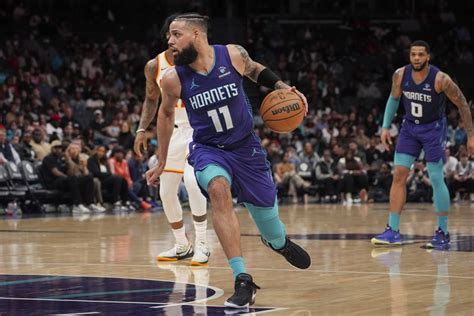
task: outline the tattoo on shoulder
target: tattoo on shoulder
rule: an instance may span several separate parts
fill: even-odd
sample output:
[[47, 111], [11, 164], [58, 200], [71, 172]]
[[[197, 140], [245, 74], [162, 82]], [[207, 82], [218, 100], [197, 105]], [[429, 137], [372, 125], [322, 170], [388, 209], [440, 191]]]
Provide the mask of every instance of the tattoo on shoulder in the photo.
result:
[[392, 78], [392, 84], [391, 89], [392, 95], [396, 94], [398, 90], [399, 84], [399, 79], [401, 75], [401, 69], [398, 69], [393, 73]]
[[250, 57], [246, 49], [239, 45], [234, 45], [235, 49], [236, 47], [240, 53], [241, 56], [245, 66], [243, 74], [255, 82], [256, 82], [257, 78], [257, 73], [258, 73], [256, 65]]
[[249, 55], [246, 49], [239, 45], [234, 45], [234, 46], [238, 51], [239, 49], [240, 54], [244, 61], [247, 61], [249, 59]]

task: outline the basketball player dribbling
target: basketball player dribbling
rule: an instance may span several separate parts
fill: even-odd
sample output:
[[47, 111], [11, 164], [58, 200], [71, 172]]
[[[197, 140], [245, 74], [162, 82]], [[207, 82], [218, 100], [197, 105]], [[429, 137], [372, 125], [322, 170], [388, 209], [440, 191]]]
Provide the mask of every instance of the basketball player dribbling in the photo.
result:
[[[214, 228], [227, 257], [235, 279], [234, 287], [235, 292], [224, 304], [233, 308], [245, 308], [254, 303], [257, 286], [246, 271], [241, 249], [239, 223], [233, 209], [232, 195], [249, 210], [261, 234], [262, 241], [266, 246], [285, 257], [290, 264], [301, 269], [308, 269], [312, 261], [306, 251], [291, 241], [286, 235], [284, 224], [280, 221], [275, 187], [266, 154], [253, 130], [253, 118], [251, 108], [244, 91], [242, 81], [245, 76], [261, 85], [274, 89], [290, 89], [299, 95], [307, 109], [306, 99], [300, 92], [282, 82], [273, 72], [251, 59], [245, 49], [237, 45], [209, 45], [207, 36], [208, 18], [197, 14], [184, 14], [175, 18], [170, 25], [170, 37], [168, 42], [174, 57], [175, 67], [168, 70], [162, 80], [162, 101], [158, 117], [158, 134], [160, 157], [167, 157], [169, 142], [173, 128], [174, 116], [174, 105], [180, 97], [184, 101], [190, 124], [194, 128], [193, 141], [190, 145], [189, 163], [193, 166], [198, 183], [202, 191], [210, 200], [213, 212], [213, 220]], [[156, 185], [165, 167], [166, 161], [160, 159], [159, 164], [147, 173], [148, 184]]]
[[[207, 244], [207, 218], [206, 214], [207, 204], [206, 199], [201, 193], [196, 181], [193, 168], [185, 161], [188, 153], [188, 146], [192, 139], [193, 130], [189, 124], [185, 108], [181, 100], [177, 100], [174, 108], [175, 116], [172, 135], [165, 168], [161, 177], [160, 196], [165, 214], [170, 225], [175, 239], [175, 246], [169, 250], [160, 253], [157, 257], [157, 261], [175, 261], [192, 257], [190, 265], [203, 265], [207, 264], [210, 254]], [[145, 67], [146, 85], [146, 93], [143, 111], [135, 141], [134, 151], [141, 156], [140, 147], [146, 148], [146, 130], [156, 113], [158, 101], [160, 97], [161, 81], [166, 69], [173, 66], [173, 58], [170, 48], [147, 63]], [[189, 202], [195, 229], [195, 244], [194, 249], [187, 237], [183, 220], [183, 211], [178, 198], [178, 191], [183, 175], [185, 184], [189, 197]], [[177, 15], [168, 16], [161, 31], [163, 39], [167, 41], [169, 37], [169, 25]]]
[[395, 71], [392, 81], [392, 88], [385, 112], [381, 139], [386, 149], [391, 141], [388, 129], [391, 124], [401, 99], [405, 112], [398, 140], [394, 159], [395, 169], [390, 195], [390, 209], [388, 225], [383, 233], [372, 238], [371, 242], [376, 245], [401, 245], [402, 239], [399, 231], [400, 215], [406, 201], [406, 181], [411, 167], [423, 148], [429, 176], [433, 190], [433, 199], [437, 216], [438, 226], [432, 239], [426, 246], [430, 248], [447, 248], [450, 244], [450, 238], [448, 230], [448, 213], [450, 202], [449, 193], [444, 179], [443, 170], [445, 159], [445, 147], [447, 135], [447, 121], [445, 111], [445, 95], [449, 98], [452, 103], [458, 107], [463, 124], [468, 136], [468, 150], [470, 154], [474, 154], [474, 131], [470, 108], [464, 96], [458, 87], [448, 75], [429, 63], [430, 57], [430, 47], [425, 41], [414, 41], [410, 47], [410, 64]]

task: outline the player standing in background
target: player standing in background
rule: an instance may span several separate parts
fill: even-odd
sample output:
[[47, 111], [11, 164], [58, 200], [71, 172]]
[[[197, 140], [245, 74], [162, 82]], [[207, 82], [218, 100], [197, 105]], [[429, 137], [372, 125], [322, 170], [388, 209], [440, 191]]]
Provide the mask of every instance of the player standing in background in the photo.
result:
[[[207, 244], [207, 217], [206, 213], [207, 205], [206, 199], [201, 193], [196, 181], [193, 168], [187, 162], [188, 146], [192, 139], [193, 130], [189, 124], [185, 108], [181, 100], [177, 100], [174, 106], [175, 117], [170, 145], [163, 175], [161, 176], [160, 197], [162, 201], [164, 211], [171, 226], [175, 239], [175, 246], [169, 250], [161, 253], [157, 257], [158, 261], [175, 261], [191, 257], [191, 265], [202, 265], [207, 264], [210, 254]], [[147, 148], [146, 130], [156, 114], [161, 91], [160, 83], [164, 74], [168, 68], [173, 67], [173, 56], [169, 48], [151, 60], [145, 65], [146, 93], [142, 114], [135, 141], [134, 151], [141, 156], [140, 147]], [[188, 192], [191, 211], [193, 218], [196, 236], [194, 250], [187, 237], [183, 220], [183, 211], [178, 198], [178, 191], [183, 175], [186, 188]], [[177, 15], [170, 16], [166, 19], [161, 32], [163, 38], [166, 42], [169, 37], [169, 25]]]
[[470, 154], [474, 154], [474, 131], [470, 108], [464, 96], [458, 87], [448, 75], [429, 63], [430, 59], [430, 47], [425, 41], [414, 41], [410, 47], [410, 64], [396, 70], [393, 76], [391, 94], [388, 100], [385, 112], [381, 137], [382, 142], [387, 149], [391, 141], [389, 133], [389, 129], [401, 99], [405, 112], [394, 158], [395, 170], [390, 195], [390, 206], [389, 221], [385, 231], [371, 240], [374, 245], [401, 245], [402, 239], [399, 231], [400, 215], [406, 201], [406, 180], [412, 165], [423, 148], [429, 176], [433, 190], [433, 199], [438, 217], [438, 227], [431, 241], [426, 246], [432, 248], [449, 247], [450, 239], [448, 228], [448, 214], [450, 203], [449, 193], [444, 179], [443, 168], [446, 157], [445, 150], [447, 131], [447, 121], [445, 111], [445, 95], [458, 107], [463, 124], [468, 136], [468, 150]]

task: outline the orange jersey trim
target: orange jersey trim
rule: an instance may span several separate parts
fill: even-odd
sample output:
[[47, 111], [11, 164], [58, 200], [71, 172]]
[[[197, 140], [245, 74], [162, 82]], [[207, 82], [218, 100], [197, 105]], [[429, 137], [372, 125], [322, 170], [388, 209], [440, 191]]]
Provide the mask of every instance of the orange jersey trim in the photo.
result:
[[180, 170], [170, 169], [166, 169], [162, 171], [165, 172], [169, 172], [173, 173], [184, 174], [184, 171]]
[[160, 69], [160, 63], [159, 56], [158, 54], [156, 58], [155, 58], [157, 63], [157, 67], [155, 75], [155, 83], [157, 80], [159, 75]]
[[169, 66], [174, 66], [173, 62], [172, 62], [169, 60], [167, 55], [165, 51], [164, 55], [165, 59]]

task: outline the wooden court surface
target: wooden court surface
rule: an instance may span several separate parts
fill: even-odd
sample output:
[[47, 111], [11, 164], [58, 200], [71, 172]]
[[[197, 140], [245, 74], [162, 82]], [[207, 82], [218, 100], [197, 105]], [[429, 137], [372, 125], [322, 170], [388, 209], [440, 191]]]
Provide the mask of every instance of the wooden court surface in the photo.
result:
[[[258, 232], [245, 209], [237, 209], [241, 226], [243, 251], [248, 271], [262, 289], [258, 291], [255, 306], [276, 308], [265, 312], [275, 315], [474, 315], [474, 204], [452, 205], [449, 226], [453, 245], [449, 251], [431, 251], [421, 248], [434, 232], [436, 221], [431, 204], [409, 204], [402, 216], [401, 231], [408, 243], [398, 248], [373, 247], [368, 240], [372, 235], [383, 231], [387, 218], [387, 204], [349, 206], [309, 204], [281, 206], [280, 213], [289, 235], [310, 252], [313, 262], [309, 270], [301, 271], [291, 268], [284, 259], [264, 247], [259, 240]], [[110, 277], [128, 279], [163, 280], [208, 285], [217, 291], [210, 299], [195, 303], [194, 312], [182, 309], [178, 314], [213, 314], [202, 305], [219, 306], [233, 293], [232, 273], [209, 220], [209, 242], [212, 254], [208, 267], [189, 268], [189, 260], [170, 264], [156, 264], [155, 256], [172, 245], [172, 235], [163, 212], [153, 213], [117, 214], [30, 218], [19, 219], [4, 217], [0, 220], [0, 277], [13, 274], [19, 278], [30, 275]], [[14, 292], [14, 283], [0, 281], [0, 315], [14, 315], [16, 309], [37, 301], [34, 297], [22, 298], [22, 292]], [[185, 221], [192, 238], [192, 229], [189, 212], [185, 210]], [[81, 299], [94, 302], [94, 298], [84, 294]], [[65, 307], [69, 300], [56, 296]], [[54, 290], [55, 284], [50, 283], [48, 290]]]

